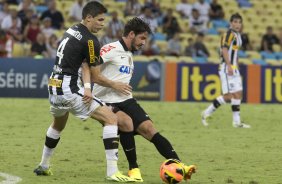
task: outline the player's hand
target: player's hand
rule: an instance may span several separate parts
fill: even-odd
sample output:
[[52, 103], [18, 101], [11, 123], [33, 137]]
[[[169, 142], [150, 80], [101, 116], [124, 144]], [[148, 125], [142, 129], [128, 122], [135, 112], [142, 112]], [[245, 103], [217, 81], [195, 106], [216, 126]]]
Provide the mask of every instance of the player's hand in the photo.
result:
[[125, 95], [130, 95], [132, 91], [132, 87], [129, 85], [125, 83], [119, 82], [115, 82], [114, 87], [114, 89], [121, 93]]
[[91, 89], [87, 88], [85, 88], [84, 91], [83, 102], [86, 104], [91, 104], [91, 103], [93, 99], [91, 91]]
[[230, 77], [231, 76], [235, 73], [234, 72], [231, 65], [227, 65], [227, 73]]

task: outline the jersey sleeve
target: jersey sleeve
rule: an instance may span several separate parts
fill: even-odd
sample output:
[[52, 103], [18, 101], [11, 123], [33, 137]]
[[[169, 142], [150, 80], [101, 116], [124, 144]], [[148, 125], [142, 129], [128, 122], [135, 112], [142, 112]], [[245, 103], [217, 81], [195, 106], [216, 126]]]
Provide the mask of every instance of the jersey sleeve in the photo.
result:
[[233, 39], [234, 39], [234, 34], [230, 31], [229, 31], [222, 36], [221, 44], [221, 48], [225, 47], [229, 48]]
[[98, 40], [96, 39], [88, 39], [86, 45], [86, 61], [89, 65], [90, 66], [95, 66], [101, 64], [100, 55], [100, 44]]
[[116, 46], [115, 46], [112, 44], [108, 44], [104, 46], [103, 46], [100, 51], [100, 54], [102, 62], [104, 63], [109, 62], [114, 60], [112, 59], [116, 56], [115, 52], [116, 54]]

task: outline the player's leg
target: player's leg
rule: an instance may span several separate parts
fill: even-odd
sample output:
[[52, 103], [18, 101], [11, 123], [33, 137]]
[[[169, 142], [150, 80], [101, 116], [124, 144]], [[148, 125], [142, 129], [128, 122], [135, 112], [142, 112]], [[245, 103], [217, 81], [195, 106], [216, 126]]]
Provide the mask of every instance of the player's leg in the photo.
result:
[[117, 111], [115, 114], [117, 115], [118, 121], [118, 125], [120, 137], [120, 142], [123, 148], [125, 154], [127, 158], [129, 165], [129, 170], [133, 169], [134, 168], [138, 168], [136, 152], [136, 148], [135, 143], [133, 128], [133, 124], [132, 120], [128, 115], [121, 111]]
[[240, 113], [240, 108], [242, 96], [242, 91], [243, 89], [240, 75], [239, 71], [233, 75], [230, 81], [230, 86], [232, 83], [231, 89], [230, 91], [232, 92], [231, 107], [233, 115], [233, 126], [236, 128], [250, 128], [250, 125], [245, 124], [241, 122]]
[[242, 91], [237, 91], [239, 92], [232, 93], [231, 106], [233, 117], [233, 127], [238, 128], [251, 128], [251, 126], [247, 124], [243, 123], [242, 123], [240, 115], [240, 108], [242, 96]]
[[135, 142], [133, 128], [133, 124], [132, 120], [128, 115], [123, 112], [119, 110], [115, 111], [118, 118], [118, 123], [120, 138], [120, 142], [123, 148], [125, 154], [128, 161], [129, 167], [129, 171], [128, 173], [129, 177], [133, 179], [138, 182], [143, 182], [143, 178], [142, 178], [140, 170], [137, 163], [137, 159]]
[[122, 182], [124, 182], [135, 181], [130, 178], [126, 176], [121, 174], [118, 169], [117, 163], [118, 159], [118, 153], [119, 139], [117, 134], [118, 130], [117, 123], [117, 116], [112, 112], [111, 112], [109, 108], [105, 105], [97, 108], [90, 114], [90, 117], [95, 119], [97, 120], [104, 125], [103, 130], [103, 140], [105, 149], [107, 164], [107, 179]]
[[[68, 112], [64, 112], [64, 110], [60, 110], [53, 107], [51, 107], [51, 111], [53, 111], [54, 119], [54, 120], [50, 127], [48, 128], [45, 140], [45, 144], [43, 149], [41, 161], [39, 165], [34, 171], [37, 175], [52, 175], [52, 173], [50, 169], [50, 160], [57, 145], [60, 139], [60, 135], [63, 130], [64, 129], [67, 122], [68, 117], [69, 113]], [[55, 115], [59, 116], [61, 117], [56, 117]], [[61, 116], [62, 113], [66, 113], [62, 115]]]
[[[138, 126], [137, 131], [138, 133], [148, 140], [153, 143], [160, 154], [167, 159], [175, 159], [180, 160], [177, 154], [169, 140], [167, 139], [159, 133], [157, 131], [154, 127], [152, 122], [151, 120], [147, 120], [143, 122]], [[193, 165], [188, 166], [188, 165], [183, 164], [184, 169], [185, 171], [185, 175], [184, 179], [187, 180], [187, 179], [191, 179], [192, 174], [196, 172], [196, 167]]]
[[228, 80], [229, 78], [227, 74], [222, 70], [220, 70], [219, 73], [220, 78], [221, 82], [221, 87], [223, 95], [220, 96], [215, 99], [201, 114], [201, 119], [202, 123], [204, 126], [208, 126], [208, 122], [207, 121], [208, 117], [210, 117], [213, 113], [214, 112], [222, 105], [226, 104], [227, 103], [231, 101], [232, 96], [229, 92], [229, 87]]

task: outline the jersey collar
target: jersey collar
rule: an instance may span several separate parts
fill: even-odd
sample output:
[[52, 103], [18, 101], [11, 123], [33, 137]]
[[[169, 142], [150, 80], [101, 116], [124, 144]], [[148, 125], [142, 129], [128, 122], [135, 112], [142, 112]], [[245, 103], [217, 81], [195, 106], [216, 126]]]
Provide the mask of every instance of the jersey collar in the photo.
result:
[[123, 47], [125, 51], [129, 51], [129, 50], [125, 43], [123, 39], [120, 39], [119, 41], [120, 43]]

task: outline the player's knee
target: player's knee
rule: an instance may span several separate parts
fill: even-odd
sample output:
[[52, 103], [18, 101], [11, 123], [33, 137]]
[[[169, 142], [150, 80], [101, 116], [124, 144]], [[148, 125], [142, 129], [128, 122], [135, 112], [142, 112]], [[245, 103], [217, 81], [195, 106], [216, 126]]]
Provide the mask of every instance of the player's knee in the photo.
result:
[[114, 113], [110, 112], [108, 112], [105, 117], [104, 121], [104, 125], [117, 125], [117, 121], [118, 121], [117, 117]]
[[154, 136], [157, 131], [156, 130], [154, 127], [152, 122], [148, 120], [149, 121], [146, 121], [140, 125], [139, 126], [137, 130], [139, 134], [140, 134], [144, 137], [149, 140]]
[[132, 119], [128, 116], [123, 116], [122, 118], [118, 118], [118, 124], [119, 130], [123, 131], [124, 132], [129, 132], [133, 131], [133, 124]]

